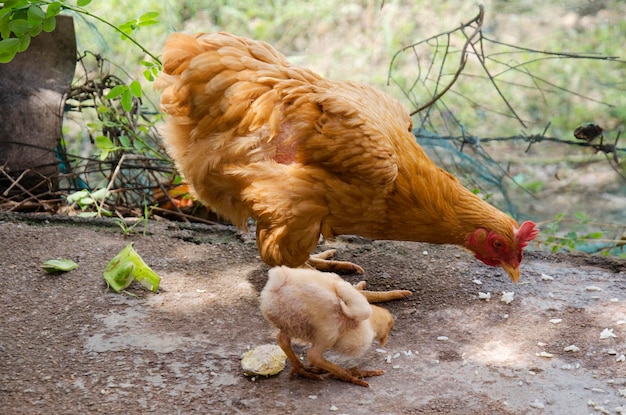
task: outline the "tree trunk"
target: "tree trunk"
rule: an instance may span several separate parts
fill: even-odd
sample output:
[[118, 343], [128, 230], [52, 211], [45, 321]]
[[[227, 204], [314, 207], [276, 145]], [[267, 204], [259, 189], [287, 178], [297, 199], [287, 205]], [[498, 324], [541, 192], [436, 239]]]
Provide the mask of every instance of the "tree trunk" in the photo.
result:
[[16, 55], [13, 61], [7, 64], [0, 64], [0, 167], [13, 178], [8, 180], [5, 175], [0, 174], [0, 194], [5, 193], [8, 187], [12, 187], [11, 193], [28, 191], [34, 194], [41, 194], [55, 189], [59, 172], [59, 162], [55, 153], [61, 137], [65, 98], [70, 89], [75, 70], [76, 60], [76, 41], [73, 20], [70, 16], [58, 16], [55, 30], [50, 33], [42, 33], [34, 38], [26, 51]]

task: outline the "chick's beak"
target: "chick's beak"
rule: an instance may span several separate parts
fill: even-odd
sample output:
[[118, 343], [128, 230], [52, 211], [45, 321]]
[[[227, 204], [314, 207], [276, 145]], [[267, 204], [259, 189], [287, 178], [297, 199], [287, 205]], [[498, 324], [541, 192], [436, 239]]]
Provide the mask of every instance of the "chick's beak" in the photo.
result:
[[507, 263], [500, 263], [501, 267], [506, 271], [512, 281], [516, 284], [519, 279], [520, 275], [520, 270], [519, 265], [515, 265]]

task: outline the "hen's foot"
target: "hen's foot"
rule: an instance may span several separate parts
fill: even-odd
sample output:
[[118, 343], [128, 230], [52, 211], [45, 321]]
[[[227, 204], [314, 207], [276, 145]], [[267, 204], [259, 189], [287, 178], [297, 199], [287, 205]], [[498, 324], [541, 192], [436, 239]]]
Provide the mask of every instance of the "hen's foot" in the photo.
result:
[[354, 286], [365, 296], [369, 303], [385, 302], [388, 301], [405, 298], [406, 297], [412, 295], [412, 292], [407, 290], [401, 290], [379, 291], [369, 291], [364, 289], [366, 285], [366, 281], [361, 281]]
[[363, 268], [351, 262], [330, 260], [336, 253], [336, 249], [332, 249], [311, 255], [307, 263], [311, 267], [320, 271], [347, 274], [351, 274], [355, 273], [362, 274], [365, 272]]

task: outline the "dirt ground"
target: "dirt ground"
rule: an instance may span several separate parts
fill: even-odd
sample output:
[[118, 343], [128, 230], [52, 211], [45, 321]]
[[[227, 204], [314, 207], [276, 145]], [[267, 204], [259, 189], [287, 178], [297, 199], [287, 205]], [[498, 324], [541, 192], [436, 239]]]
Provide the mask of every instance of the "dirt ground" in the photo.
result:
[[[330, 379], [319, 381], [290, 377], [287, 369], [275, 377], [250, 379], [243, 375], [239, 357], [250, 348], [275, 341], [273, 328], [261, 318], [257, 297], [265, 282], [267, 267], [259, 259], [253, 236], [229, 227], [150, 222], [146, 234], [123, 235], [120, 228], [111, 222], [2, 214], [0, 218], [0, 366], [0, 414], [136, 414], [141, 413], [174, 414], [205, 413], [294, 414], [626, 414], [626, 260], [528, 252], [519, 285], [512, 284], [499, 269], [484, 266], [457, 247], [344, 238], [330, 245], [338, 249], [339, 258], [354, 261], [368, 270], [364, 276], [345, 276], [351, 282], [365, 279], [372, 290], [400, 288], [414, 291], [410, 298], [384, 304], [397, 320], [385, 350], [375, 345], [357, 363], [363, 368], [386, 370], [384, 376], [369, 378], [370, 389]], [[133, 296], [108, 292], [101, 275], [107, 262], [131, 240], [144, 260], [162, 277], [161, 290], [155, 294], [133, 286]], [[60, 275], [45, 274], [39, 264], [51, 258], [67, 258], [78, 262], [79, 269]], [[502, 291], [515, 292], [512, 303], [501, 302]], [[490, 300], [479, 299], [479, 292], [492, 294]], [[600, 338], [607, 328], [616, 337]], [[563, 350], [575, 344], [577, 351]]]

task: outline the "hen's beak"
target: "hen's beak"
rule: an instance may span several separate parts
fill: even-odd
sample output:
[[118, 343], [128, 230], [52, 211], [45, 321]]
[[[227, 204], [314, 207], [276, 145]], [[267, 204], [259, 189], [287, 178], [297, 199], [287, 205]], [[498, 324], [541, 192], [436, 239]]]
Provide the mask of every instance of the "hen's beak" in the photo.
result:
[[501, 267], [506, 271], [512, 281], [516, 284], [519, 279], [520, 275], [520, 270], [519, 265], [514, 265], [506, 263], [501, 263]]

